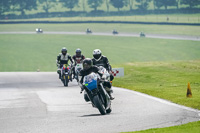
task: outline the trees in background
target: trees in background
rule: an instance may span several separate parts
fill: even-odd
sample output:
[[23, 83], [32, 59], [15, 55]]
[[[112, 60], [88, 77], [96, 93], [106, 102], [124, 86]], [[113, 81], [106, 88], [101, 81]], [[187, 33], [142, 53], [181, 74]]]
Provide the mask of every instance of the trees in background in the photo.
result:
[[133, 9], [133, 0], [125, 0], [127, 1], [127, 6], [128, 4], [131, 12]]
[[0, 0], [0, 15], [4, 13], [5, 12], [9, 11], [10, 7], [10, 0]]
[[157, 7], [159, 9], [164, 6], [167, 11], [168, 6], [177, 6], [178, 3], [177, 0], [154, 0], [154, 4], [156, 8]]
[[10, 0], [10, 3], [13, 7], [14, 5], [14, 10], [22, 12], [21, 13], [21, 15], [25, 15], [25, 10], [28, 10], [37, 9], [37, 0]]
[[88, 0], [87, 2], [89, 6], [89, 7], [94, 9], [94, 11], [97, 11], [97, 8], [103, 4], [103, 0]]
[[49, 9], [50, 9], [56, 5], [57, 3], [57, 1], [55, 0], [38, 0], [40, 4], [43, 4], [43, 10], [48, 14], [49, 13]]
[[137, 0], [135, 1], [139, 4], [135, 5], [137, 6], [139, 10], [147, 10], [148, 6], [149, 8], [149, 3], [153, 0]]
[[110, 0], [105, 0], [106, 2], [107, 13], [108, 11], [109, 13], [109, 6]]
[[70, 10], [71, 12], [72, 10], [75, 6], [78, 6], [79, 0], [59, 0], [59, 2], [63, 3], [63, 7], [69, 8]]
[[189, 5], [190, 8], [194, 8], [192, 7], [196, 6], [200, 5], [200, 0], [181, 0], [181, 4], [188, 5]]
[[[60, 2], [61, 3], [63, 7], [68, 8], [71, 12], [76, 6], [78, 7], [82, 7], [84, 12], [86, 11], [86, 7], [88, 6], [94, 10], [95, 12], [103, 3], [106, 8], [105, 10], [108, 12], [110, 11], [110, 5], [114, 6], [113, 7], [118, 9], [119, 12], [121, 8], [122, 8], [126, 6], [129, 7], [129, 10], [132, 11], [133, 7], [140, 10], [141, 11], [147, 10], [151, 1], [152, 3], [153, 1], [154, 9], [159, 9], [164, 7], [167, 10], [169, 6], [176, 6], [178, 10], [180, 6], [181, 5], [185, 5], [192, 9], [193, 10], [192, 8], [196, 7], [198, 8], [200, 4], [200, 0], [0, 0], [0, 15], [6, 14], [4, 13], [6, 12], [13, 11], [17, 11], [21, 12], [21, 15], [25, 15], [26, 10], [31, 10], [39, 8], [39, 9], [43, 8], [43, 10], [47, 13], [49, 13], [49, 10], [54, 7]], [[186, 6], [182, 6], [183, 8]]]
[[123, 0], [110, 0], [110, 2], [114, 7], [118, 9], [119, 12], [121, 7], [122, 8], [123, 8], [125, 4], [125, 1]]

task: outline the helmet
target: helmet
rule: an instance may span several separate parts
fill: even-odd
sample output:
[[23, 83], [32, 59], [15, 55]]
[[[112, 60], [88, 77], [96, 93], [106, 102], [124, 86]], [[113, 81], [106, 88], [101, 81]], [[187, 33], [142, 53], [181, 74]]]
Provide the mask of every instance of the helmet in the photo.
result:
[[102, 54], [100, 49], [96, 49], [93, 51], [93, 55], [94, 59], [99, 60], [101, 58]]
[[83, 60], [83, 70], [87, 70], [92, 67], [93, 64], [92, 59], [88, 58], [87, 58]]
[[76, 56], [79, 57], [81, 56], [81, 49], [77, 48], [79, 49], [76, 49]]
[[62, 54], [65, 55], [67, 54], [67, 50], [64, 46], [61, 51]]

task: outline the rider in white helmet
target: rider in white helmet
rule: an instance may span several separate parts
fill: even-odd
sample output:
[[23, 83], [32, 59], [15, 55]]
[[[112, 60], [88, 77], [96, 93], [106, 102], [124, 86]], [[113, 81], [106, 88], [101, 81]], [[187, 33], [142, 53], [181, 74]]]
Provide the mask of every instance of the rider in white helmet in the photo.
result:
[[[111, 82], [114, 78], [113, 74], [112, 73], [112, 69], [111, 65], [110, 65], [108, 60], [106, 56], [103, 56], [101, 50], [99, 49], [95, 49], [93, 52], [93, 57], [92, 62], [93, 60], [93, 65], [100, 66], [102, 66], [109, 72], [110, 76], [110, 80]], [[111, 97], [111, 99], [115, 99], [114, 98], [111, 94], [113, 92], [112, 88], [112, 84], [111, 83], [106, 85], [107, 87], [108, 85], [109, 90], [107, 91], [108, 93]]]

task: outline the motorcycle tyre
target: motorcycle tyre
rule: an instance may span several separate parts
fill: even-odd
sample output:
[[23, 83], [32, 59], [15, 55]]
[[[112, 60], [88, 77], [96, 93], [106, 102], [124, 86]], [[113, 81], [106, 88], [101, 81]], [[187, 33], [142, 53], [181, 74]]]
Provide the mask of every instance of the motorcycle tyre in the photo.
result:
[[110, 108], [106, 110], [106, 112], [107, 114], [111, 113], [112, 109], [111, 106]]
[[106, 114], [106, 110], [105, 110], [104, 106], [99, 98], [99, 96], [97, 95], [93, 97], [93, 101], [95, 105], [98, 109], [101, 114], [101, 115], [105, 115]]
[[67, 75], [64, 80], [64, 86], [67, 87], [68, 87], [68, 85], [69, 79], [67, 77], [66, 79]]
[[84, 94], [84, 98], [86, 102], [89, 102], [90, 100], [87, 95], [88, 94]]

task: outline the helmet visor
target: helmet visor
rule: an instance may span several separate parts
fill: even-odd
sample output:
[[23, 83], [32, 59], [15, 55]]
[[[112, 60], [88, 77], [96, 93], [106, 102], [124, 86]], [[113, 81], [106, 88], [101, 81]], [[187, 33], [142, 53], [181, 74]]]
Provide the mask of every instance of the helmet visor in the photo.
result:
[[90, 64], [86, 63], [83, 64], [83, 69], [86, 70], [87, 70], [92, 66]]
[[93, 55], [93, 56], [95, 59], [99, 59], [101, 56], [101, 54], [95, 54], [97, 55]]
[[80, 57], [81, 56], [81, 52], [76, 52], [76, 56]]
[[62, 51], [62, 54], [65, 55], [66, 55], [67, 52], [66, 51]]

